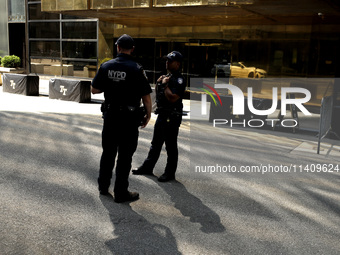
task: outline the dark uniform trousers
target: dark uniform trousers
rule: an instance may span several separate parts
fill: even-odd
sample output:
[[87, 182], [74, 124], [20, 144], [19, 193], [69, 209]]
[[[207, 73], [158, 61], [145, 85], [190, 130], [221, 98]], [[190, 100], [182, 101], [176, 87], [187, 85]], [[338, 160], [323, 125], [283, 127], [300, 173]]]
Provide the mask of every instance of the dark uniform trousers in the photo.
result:
[[177, 139], [179, 131], [179, 127], [181, 122], [181, 117], [177, 116], [170, 116], [167, 114], [159, 114], [155, 123], [153, 137], [148, 155], [141, 168], [151, 171], [153, 170], [159, 158], [162, 148], [163, 144], [165, 143], [167, 154], [167, 163], [165, 169], [165, 174], [170, 175], [175, 175], [177, 167], [178, 161], [178, 154]]
[[101, 158], [98, 182], [100, 190], [107, 190], [110, 185], [110, 181], [112, 177], [112, 173], [114, 168], [117, 154], [118, 154], [116, 169], [116, 177], [114, 189], [115, 195], [125, 195], [128, 191], [129, 182], [128, 181], [129, 174], [131, 169], [132, 157], [137, 148], [139, 131], [138, 130], [138, 125], [134, 119], [134, 118], [121, 111], [109, 111], [104, 114], [104, 122], [102, 134], [102, 142], [103, 152]]

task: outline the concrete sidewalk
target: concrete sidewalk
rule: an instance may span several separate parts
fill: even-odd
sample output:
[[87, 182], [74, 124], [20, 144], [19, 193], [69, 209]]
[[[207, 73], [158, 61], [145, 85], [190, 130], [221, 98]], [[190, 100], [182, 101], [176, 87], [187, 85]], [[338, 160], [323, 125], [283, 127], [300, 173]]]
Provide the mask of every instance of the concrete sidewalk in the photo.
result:
[[[103, 93], [95, 95], [91, 94], [92, 104], [77, 103], [68, 101], [57, 100], [51, 100], [48, 98], [49, 92], [49, 79], [52, 77], [42, 76], [39, 83], [39, 91], [40, 97], [36, 98], [32, 97], [19, 97], [20, 104], [17, 103], [18, 95], [2, 92], [2, 86], [0, 86], [0, 111], [17, 111], [21, 112], [24, 111], [39, 113], [47, 112], [52, 113], [56, 113], [58, 112], [63, 113], [82, 114], [101, 115], [99, 108], [100, 108], [99, 103], [105, 100]], [[304, 150], [311, 153], [315, 152], [317, 148], [317, 136], [319, 128], [320, 115], [314, 113], [310, 116], [299, 115], [299, 129], [295, 135], [297, 136], [302, 135], [309, 135], [315, 138], [315, 142], [300, 145], [298, 150]], [[183, 109], [186, 114], [183, 117], [184, 120], [195, 119], [195, 116], [191, 116], [190, 107], [199, 107], [200, 101], [183, 100], [184, 109]], [[322, 140], [322, 146], [320, 154], [330, 154], [329, 148], [332, 148], [332, 153], [338, 154], [337, 152], [327, 140]], [[180, 128], [190, 130], [190, 122], [183, 122]], [[152, 113], [152, 117], [150, 121], [150, 125], [153, 125], [157, 116]], [[286, 132], [274, 131], [279, 136], [286, 136]], [[155, 96], [153, 92], [152, 97], [154, 101]], [[272, 115], [272, 118], [276, 118], [277, 116]], [[263, 130], [265, 134], [268, 130]], [[251, 131], [250, 129], [246, 129], [244, 130]], [[336, 141], [330, 140], [331, 143]], [[208, 113], [209, 111], [209, 103], [208, 105]]]
[[[70, 101], [66, 101], [53, 99], [49, 99], [49, 81], [45, 79], [40, 80], [39, 92], [40, 96], [36, 97], [25, 96], [2, 92], [4, 87], [0, 86], [0, 111], [20, 112], [43, 113], [52, 113], [75, 114], [85, 114], [96, 115], [101, 116], [100, 107], [100, 103], [104, 101], [104, 97], [103, 93], [95, 95], [91, 94], [92, 103], [79, 103]], [[190, 113], [190, 100], [183, 100], [184, 111]], [[153, 112], [152, 114], [150, 123], [152, 126], [157, 117]], [[188, 129], [189, 125], [183, 123], [182, 128]], [[190, 119], [190, 114], [183, 116], [183, 119]], [[152, 95], [153, 100], [155, 95]]]
[[[270, 254], [317, 255], [321, 254], [330, 255], [340, 254], [340, 198], [339, 173], [335, 170], [340, 164], [340, 143], [336, 140], [323, 139], [324, 153], [318, 156], [314, 149], [316, 137], [300, 133], [289, 133], [267, 130], [232, 128], [213, 128], [210, 122], [194, 121], [185, 116], [179, 135], [179, 164], [175, 182], [159, 183], [156, 177], [130, 175], [130, 190], [140, 192], [140, 199], [132, 203], [115, 204], [112, 197], [100, 197], [97, 186], [98, 169], [101, 152], [101, 136], [102, 122], [99, 102], [86, 104], [57, 100], [50, 100], [47, 96], [31, 97], [6, 93], [0, 88], [0, 208], [1, 222], [0, 253], [5, 255], [24, 254], [33, 255], [56, 254], [128, 254], [162, 254], [257, 255]], [[314, 167], [318, 164], [328, 167], [333, 166], [333, 171], [319, 173], [310, 171], [275, 174], [249, 173], [223, 173], [195, 172], [195, 166], [208, 166], [213, 164], [230, 165], [234, 167], [267, 165], [276, 166]], [[153, 126], [151, 122], [146, 128], [140, 130], [138, 147], [133, 159], [133, 167], [139, 166], [147, 155], [153, 133]], [[162, 175], [166, 163], [166, 154], [163, 150], [154, 171], [155, 176]], [[305, 144], [313, 147], [304, 149]]]
[[[46, 76], [41, 76], [39, 83], [39, 104], [30, 97], [21, 97], [19, 105], [15, 101], [16, 95], [8, 93], [1, 98], [0, 106], [0, 110], [5, 111], [27, 111], [39, 113], [46, 112], [57, 112], [79, 114], [101, 115], [98, 104], [104, 100], [104, 93], [92, 95], [91, 93], [92, 104], [80, 104], [72, 102], [59, 100], [57, 105], [53, 100], [48, 99], [49, 91], [49, 79], [52, 77]], [[314, 153], [317, 149], [317, 136], [319, 128], [320, 115], [313, 113], [311, 116], [299, 115], [299, 129], [295, 135], [297, 136], [302, 135], [309, 135], [315, 138], [315, 142], [301, 144], [297, 149], [312, 153]], [[183, 109], [186, 114], [183, 117], [184, 120], [195, 119], [195, 117], [190, 114], [190, 107], [199, 107], [200, 101], [183, 100], [184, 109]], [[327, 140], [322, 140], [320, 153], [325, 155], [331, 153], [337, 155], [339, 154], [334, 147], [330, 144], [335, 141], [330, 139], [331, 143], [327, 142]], [[180, 128], [190, 130], [190, 122], [183, 122]], [[153, 125], [157, 116], [153, 113], [150, 121], [150, 125]], [[276, 130], [278, 136], [285, 136], [285, 133]], [[277, 117], [274, 113], [270, 118], [275, 118]], [[155, 101], [155, 95], [153, 92], [152, 97]], [[2, 93], [2, 88], [0, 85], [0, 93]], [[267, 129], [262, 132], [266, 133]], [[208, 113], [209, 111], [209, 103], [208, 105]], [[248, 131], [252, 130], [246, 129]], [[332, 153], [330, 150], [331, 147]]]

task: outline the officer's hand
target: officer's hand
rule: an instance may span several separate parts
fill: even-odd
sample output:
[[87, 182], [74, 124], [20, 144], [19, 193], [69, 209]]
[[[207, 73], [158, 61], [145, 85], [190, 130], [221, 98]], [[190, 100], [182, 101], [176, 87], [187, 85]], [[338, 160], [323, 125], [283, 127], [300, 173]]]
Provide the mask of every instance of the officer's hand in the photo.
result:
[[161, 82], [165, 76], [166, 75], [163, 75], [159, 77], [157, 81], [157, 82]]
[[142, 123], [141, 128], [145, 128], [150, 120], [150, 117], [152, 116], [145, 115]]
[[162, 84], [167, 84], [169, 82], [170, 78], [171, 77], [164, 77], [162, 80]]

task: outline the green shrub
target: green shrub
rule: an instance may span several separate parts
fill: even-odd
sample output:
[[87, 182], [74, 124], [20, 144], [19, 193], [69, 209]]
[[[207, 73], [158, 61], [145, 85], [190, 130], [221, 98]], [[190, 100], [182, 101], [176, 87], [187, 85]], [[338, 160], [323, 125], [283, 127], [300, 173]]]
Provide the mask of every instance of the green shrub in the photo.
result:
[[19, 67], [21, 64], [21, 60], [18, 56], [12, 55], [10, 56], [5, 56], [1, 59], [1, 63], [3, 67], [14, 68]]
[[112, 59], [113, 58], [105, 58], [99, 61], [99, 65], [100, 65]]
[[0, 55], [0, 66], [2, 66], [1, 62], [2, 58]]

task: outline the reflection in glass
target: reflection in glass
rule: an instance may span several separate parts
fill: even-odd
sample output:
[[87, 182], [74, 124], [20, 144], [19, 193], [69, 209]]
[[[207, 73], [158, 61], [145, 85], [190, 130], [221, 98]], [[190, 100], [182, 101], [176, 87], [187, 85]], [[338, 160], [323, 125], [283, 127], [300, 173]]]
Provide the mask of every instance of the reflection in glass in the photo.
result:
[[10, 0], [12, 1], [8, 1], [8, 15], [9, 21], [20, 22], [25, 22], [25, 0]]
[[0, 43], [0, 56], [3, 56], [8, 54], [9, 45], [8, 34], [8, 23], [7, 19], [6, 2], [4, 1], [0, 1]]
[[75, 0], [71, 1], [67, 0], [58, 0], [56, 3], [56, 10], [80, 10], [87, 9], [87, 4], [88, 4], [87, 0]]
[[63, 61], [63, 75], [68, 75], [65, 73], [73, 73], [72, 76], [79, 77], [84, 77], [93, 78], [95, 75], [97, 71], [97, 68], [96, 61], [92, 62], [92, 61], [85, 62], [87, 61], [77, 61], [71, 60], [73, 61]]
[[[196, 5], [200, 5], [204, 2], [201, 0], [171, 0], [173, 1], [165, 0], [156, 0], [154, 5], [157, 6], [181, 6]], [[217, 0], [213, 2], [213, 4], [217, 4], [221, 2], [224, 3], [226, 2], [222, 1], [219, 1]]]
[[29, 24], [30, 38], [54, 38], [59, 39], [60, 35], [59, 29], [60, 31], [59, 23], [57, 22], [46, 22], [42, 24], [41, 22], [36, 23], [32, 22], [30, 23]]
[[125, 1], [119, 0], [93, 0], [92, 4], [92, 8], [108, 8], [121, 7], [119, 8], [126, 7], [149, 7], [149, 1], [147, 0], [123, 0]]
[[97, 31], [97, 22], [65, 22], [62, 24], [63, 38], [70, 39], [96, 39]]
[[31, 71], [29, 72], [33, 73], [38, 74], [57, 75], [60, 75], [60, 60], [56, 59], [41, 57], [31, 57], [30, 63]]
[[80, 18], [76, 16], [66, 15], [62, 15], [62, 19], [66, 20], [67, 19], [78, 19]]
[[55, 58], [59, 58], [60, 56], [60, 45], [58, 41], [31, 41], [30, 44], [30, 56], [49, 57]]
[[93, 59], [97, 59], [97, 43], [95, 42], [78, 42], [66, 41], [68, 42], [63, 42], [62, 45], [63, 50], [62, 57], [67, 58], [74, 58]]
[[60, 15], [58, 14], [51, 13], [45, 12], [41, 12], [41, 5], [40, 3], [38, 4], [28, 4], [28, 16], [30, 20], [44, 20], [59, 19]]

